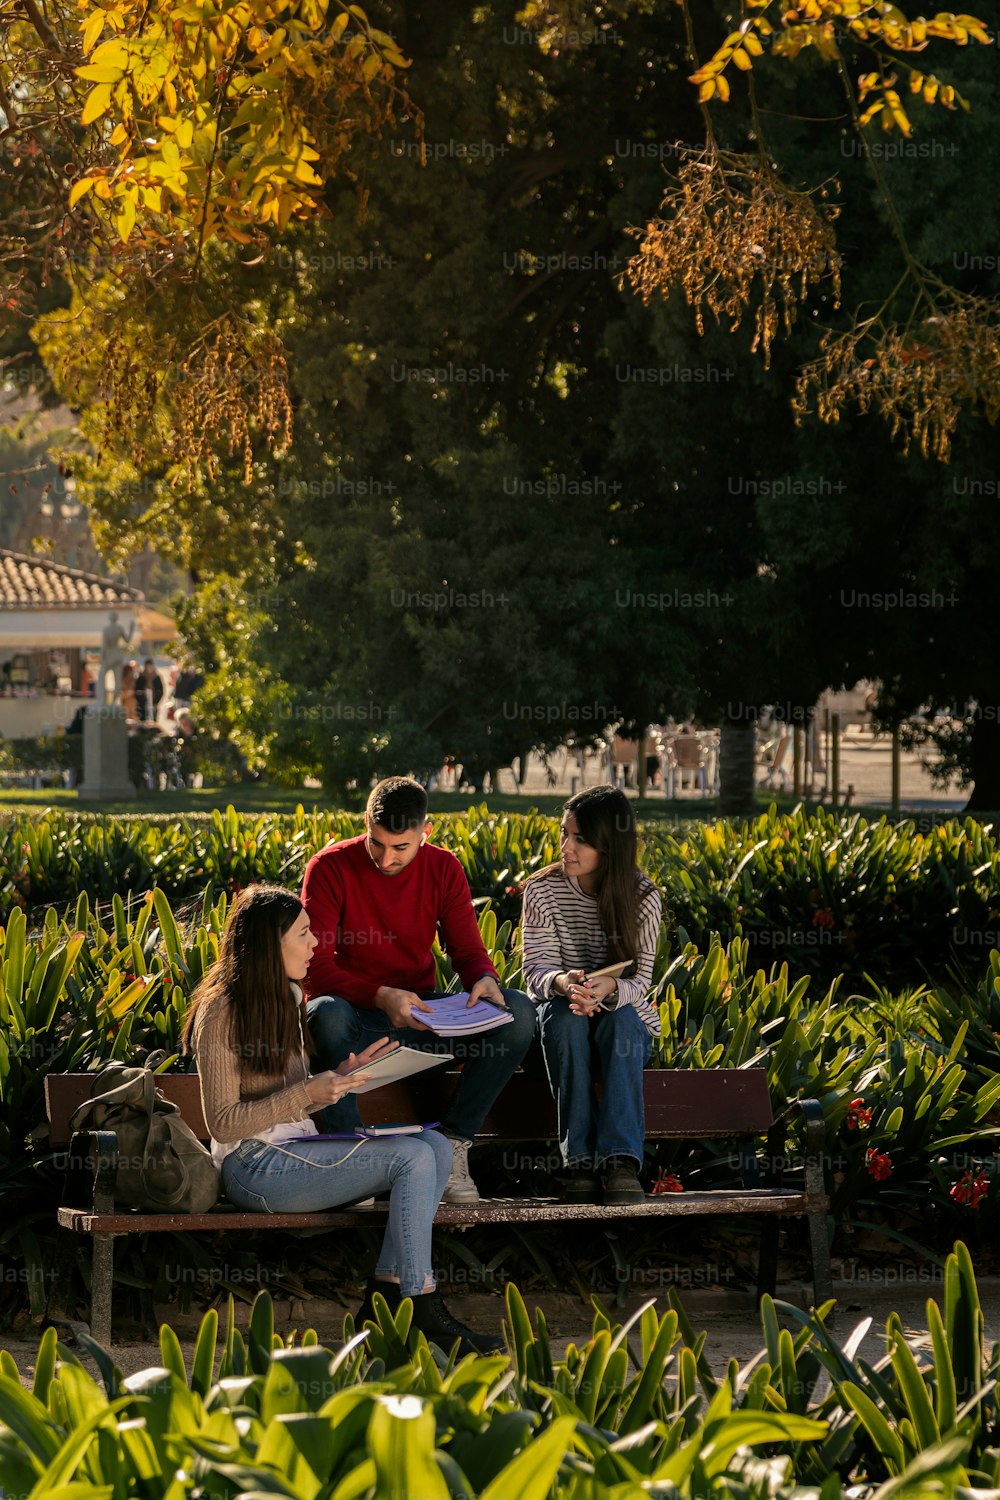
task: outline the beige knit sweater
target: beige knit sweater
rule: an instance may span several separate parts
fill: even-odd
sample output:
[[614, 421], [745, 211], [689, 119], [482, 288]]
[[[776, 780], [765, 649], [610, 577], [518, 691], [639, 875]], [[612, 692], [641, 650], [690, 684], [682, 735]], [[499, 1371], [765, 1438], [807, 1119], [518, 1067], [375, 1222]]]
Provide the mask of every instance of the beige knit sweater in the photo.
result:
[[218, 1000], [198, 1006], [194, 1032], [194, 1050], [198, 1066], [203, 1113], [214, 1142], [234, 1145], [275, 1125], [309, 1120], [312, 1105], [306, 1092], [305, 1081], [309, 1075], [307, 1061], [301, 1053], [290, 1056], [283, 1073], [263, 1074], [244, 1071], [230, 1029], [230, 1006], [226, 1001]]

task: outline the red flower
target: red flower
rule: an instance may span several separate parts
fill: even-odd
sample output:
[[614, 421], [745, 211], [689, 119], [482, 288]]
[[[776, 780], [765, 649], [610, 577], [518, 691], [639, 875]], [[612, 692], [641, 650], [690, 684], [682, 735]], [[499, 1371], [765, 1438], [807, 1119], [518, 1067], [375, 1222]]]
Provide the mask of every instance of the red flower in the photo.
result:
[[814, 927], [819, 926], [825, 929], [831, 929], [835, 924], [835, 919], [831, 910], [827, 908], [823, 908], [815, 913], [812, 919], [812, 924]]
[[950, 1197], [959, 1204], [968, 1204], [972, 1209], [977, 1209], [981, 1201], [987, 1196], [989, 1188], [989, 1176], [981, 1170], [974, 1175], [970, 1168], [953, 1186], [950, 1191]]
[[872, 1115], [872, 1111], [864, 1106], [863, 1099], [857, 1098], [850, 1103], [847, 1114], [847, 1126], [849, 1130], [866, 1129], [870, 1127]]
[[885, 1153], [879, 1151], [874, 1148], [868, 1148], [866, 1155], [866, 1167], [870, 1175], [877, 1181], [887, 1180], [892, 1174], [892, 1165], [890, 1157]]
[[667, 1193], [679, 1193], [684, 1191], [683, 1185], [678, 1177], [673, 1174], [666, 1174], [660, 1167], [651, 1189], [652, 1195], [661, 1195]]

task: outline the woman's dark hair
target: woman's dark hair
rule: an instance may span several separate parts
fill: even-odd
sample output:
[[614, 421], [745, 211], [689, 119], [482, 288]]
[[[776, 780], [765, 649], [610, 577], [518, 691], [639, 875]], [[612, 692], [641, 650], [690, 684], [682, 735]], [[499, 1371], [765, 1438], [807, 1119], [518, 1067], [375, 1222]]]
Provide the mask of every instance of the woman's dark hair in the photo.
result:
[[305, 910], [297, 896], [279, 885], [257, 884], [244, 888], [231, 911], [220, 945], [219, 958], [195, 989], [185, 1025], [183, 1043], [186, 1052], [193, 1050], [195, 1020], [200, 1006], [228, 1001], [232, 1011], [230, 1041], [245, 1073], [270, 1074], [284, 1070], [286, 1059], [298, 1052], [304, 1040], [307, 1053], [313, 1052], [308, 1027], [300, 1027], [299, 1001], [291, 987], [282, 959], [281, 940]]
[[[564, 804], [563, 813], [575, 817], [581, 838], [601, 855], [601, 861], [595, 873], [593, 893], [597, 900], [600, 925], [608, 941], [608, 961], [636, 960], [639, 937], [640, 877], [637, 865], [637, 831], [631, 804], [623, 792], [610, 785], [600, 785], [579, 791]], [[554, 864], [537, 873], [544, 876], [560, 868]]]

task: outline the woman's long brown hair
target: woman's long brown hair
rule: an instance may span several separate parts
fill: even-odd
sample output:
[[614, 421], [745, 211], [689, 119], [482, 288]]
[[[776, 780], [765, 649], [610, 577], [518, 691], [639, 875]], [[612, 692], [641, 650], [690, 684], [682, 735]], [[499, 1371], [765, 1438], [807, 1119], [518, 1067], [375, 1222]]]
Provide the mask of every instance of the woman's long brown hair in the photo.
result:
[[[581, 837], [602, 856], [595, 875], [594, 895], [597, 901], [600, 925], [608, 940], [608, 961], [636, 960], [639, 940], [640, 875], [637, 862], [638, 843], [635, 820], [631, 805], [624, 793], [608, 784], [583, 789], [564, 804], [563, 813], [575, 817]], [[559, 869], [559, 864], [552, 864], [530, 878], [541, 878]]]
[[[240, 894], [231, 913], [220, 944], [219, 958], [195, 989], [184, 1028], [183, 1047], [192, 1052], [196, 1017], [201, 1006], [229, 1002], [231, 1017], [230, 1041], [240, 1061], [241, 1070], [253, 1074], [273, 1074], [284, 1071], [286, 1060], [301, 1049], [299, 1003], [284, 969], [280, 941], [305, 909], [296, 895], [280, 886], [261, 884], [248, 886]], [[313, 1050], [307, 1026], [301, 1029], [308, 1054]]]

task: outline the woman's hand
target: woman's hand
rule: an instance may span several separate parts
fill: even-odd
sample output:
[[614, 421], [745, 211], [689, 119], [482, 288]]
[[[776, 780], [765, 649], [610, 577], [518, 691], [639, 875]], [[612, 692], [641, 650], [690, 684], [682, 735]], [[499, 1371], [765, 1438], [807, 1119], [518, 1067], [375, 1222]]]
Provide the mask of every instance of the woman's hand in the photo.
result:
[[338, 1074], [345, 1075], [356, 1069], [363, 1069], [373, 1062], [398, 1050], [400, 1044], [387, 1038], [383, 1037], [370, 1045], [358, 1054], [351, 1053], [335, 1070]]
[[595, 1014], [605, 1001], [612, 997], [616, 990], [616, 981], [605, 976], [593, 979], [587, 979], [584, 971], [576, 970], [564, 976], [567, 981], [566, 994], [572, 1013], [587, 1017]]
[[369, 1080], [370, 1075], [363, 1072], [356, 1072], [346, 1075], [337, 1070], [324, 1072], [310, 1077], [306, 1082], [305, 1087], [310, 1105], [317, 1108], [338, 1102], [341, 1098]]

